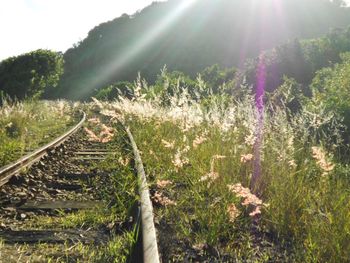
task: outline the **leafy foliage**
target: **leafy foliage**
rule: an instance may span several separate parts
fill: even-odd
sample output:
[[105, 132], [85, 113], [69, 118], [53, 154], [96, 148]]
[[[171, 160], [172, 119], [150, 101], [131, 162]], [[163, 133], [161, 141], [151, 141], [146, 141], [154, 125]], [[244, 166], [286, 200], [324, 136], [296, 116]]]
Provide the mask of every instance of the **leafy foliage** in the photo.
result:
[[235, 86], [235, 74], [237, 70], [234, 68], [222, 68], [216, 64], [205, 69], [200, 73], [198, 74], [196, 79], [194, 79], [182, 72], [176, 71], [169, 72], [166, 67], [164, 67], [153, 85], [149, 85], [139, 76], [137, 81], [133, 84], [125, 81], [116, 83], [108, 86], [98, 91], [94, 96], [98, 99], [111, 101], [120, 97], [131, 99], [136, 97], [138, 92], [140, 91], [148, 97], [161, 96], [163, 105], [169, 105], [169, 101], [171, 97], [178, 96], [186, 90], [194, 101], [199, 98], [210, 98], [211, 96], [218, 95], [231, 94], [234, 86]]
[[48, 50], [43, 50], [39, 49], [39, 50], [28, 53], [15, 57], [11, 57], [5, 60], [0, 63], [0, 91], [7, 94], [12, 98], [23, 99], [27, 97], [40, 97], [45, 91], [47, 92], [57, 86], [59, 78], [63, 73], [63, 56], [59, 53]]
[[132, 89], [131, 90], [132, 85], [131, 83], [124, 81], [120, 82], [118, 82], [114, 84], [109, 85], [109, 86], [98, 91], [95, 97], [100, 100], [106, 100], [111, 101], [118, 98], [120, 96], [131, 98], [134, 96], [134, 93]]
[[266, 71], [266, 90], [273, 91], [283, 84], [284, 76], [295, 79], [298, 83], [302, 84], [302, 88], [304, 95], [311, 97], [311, 92], [308, 87], [317, 71], [324, 67], [330, 66], [341, 61], [340, 54], [343, 52], [350, 51], [350, 26], [346, 29], [331, 30], [328, 34], [320, 38], [300, 41], [296, 39], [273, 49], [265, 52], [259, 57], [247, 61], [245, 69], [245, 73], [248, 83], [255, 87], [259, 64], [263, 60]]
[[338, 114], [344, 119], [344, 123], [348, 129], [348, 133], [350, 130], [350, 53], [345, 53], [341, 55], [342, 63], [337, 64], [333, 67], [323, 68], [322, 70], [318, 71], [311, 85], [311, 88], [314, 94], [313, 101], [316, 105], [317, 104], [323, 103], [328, 111], [334, 111]]

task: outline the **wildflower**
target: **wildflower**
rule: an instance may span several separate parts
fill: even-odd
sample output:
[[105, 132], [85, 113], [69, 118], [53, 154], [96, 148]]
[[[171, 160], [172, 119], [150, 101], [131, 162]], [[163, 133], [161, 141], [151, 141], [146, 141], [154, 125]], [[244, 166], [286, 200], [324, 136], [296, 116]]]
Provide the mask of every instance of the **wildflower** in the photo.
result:
[[262, 200], [257, 197], [253, 194], [248, 194], [250, 195], [247, 195], [242, 203], [243, 206], [248, 206], [250, 205], [259, 206], [263, 204]]
[[169, 142], [163, 139], [161, 141], [166, 149], [167, 148], [173, 149], [175, 144], [175, 141]]
[[240, 215], [240, 213], [236, 206], [234, 205], [236, 204], [230, 204], [227, 208], [227, 212], [229, 216], [229, 220], [232, 224], [234, 222], [236, 218]]
[[87, 134], [89, 138], [89, 141], [92, 141], [106, 143], [111, 141], [114, 135], [113, 130], [114, 132], [114, 129], [106, 126], [106, 125], [103, 124], [101, 125], [102, 129], [99, 135], [98, 136], [91, 130], [86, 127], [84, 129]]
[[253, 159], [253, 155], [251, 154], [242, 154], [240, 159], [241, 163], [245, 163], [252, 160]]
[[169, 180], [157, 180], [157, 188], [165, 188], [169, 185], [173, 184], [173, 182]]
[[190, 148], [191, 147], [187, 145], [182, 149], [182, 153], [185, 153], [189, 152]]

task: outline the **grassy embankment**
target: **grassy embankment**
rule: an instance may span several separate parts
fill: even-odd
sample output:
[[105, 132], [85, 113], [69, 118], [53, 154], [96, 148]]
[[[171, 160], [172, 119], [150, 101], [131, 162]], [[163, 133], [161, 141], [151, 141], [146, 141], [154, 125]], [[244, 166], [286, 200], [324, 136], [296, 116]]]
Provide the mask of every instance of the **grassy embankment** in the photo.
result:
[[7, 103], [6, 101], [0, 109], [0, 167], [5, 165], [21, 156], [28, 150], [34, 150], [40, 146], [61, 135], [77, 122], [79, 118], [74, 114], [77, 113], [75, 106], [63, 101], [52, 102], [38, 101], [27, 101], [25, 102]]
[[[170, 107], [161, 107], [157, 100], [148, 101], [141, 98], [131, 101], [125, 100], [104, 106], [129, 125], [142, 154], [152, 191], [160, 232], [161, 246], [167, 250], [166, 260], [182, 261], [185, 254], [180, 244], [196, 252], [221, 259], [254, 260], [261, 262], [278, 259], [291, 262], [343, 262], [350, 258], [350, 215], [349, 170], [348, 166], [337, 161], [334, 156], [340, 143], [324, 134], [324, 127], [331, 131], [333, 139], [339, 130], [333, 119], [305, 107], [297, 115], [289, 116], [284, 106], [272, 108], [266, 107], [263, 117], [263, 125], [258, 125], [258, 116], [253, 99], [248, 97], [243, 101], [230, 103], [226, 108], [213, 101], [210, 107], [204, 107], [199, 103], [192, 101], [185, 96], [180, 96], [172, 99]], [[259, 189], [256, 196], [248, 190], [252, 174], [260, 173]], [[257, 135], [261, 132], [261, 143]]]

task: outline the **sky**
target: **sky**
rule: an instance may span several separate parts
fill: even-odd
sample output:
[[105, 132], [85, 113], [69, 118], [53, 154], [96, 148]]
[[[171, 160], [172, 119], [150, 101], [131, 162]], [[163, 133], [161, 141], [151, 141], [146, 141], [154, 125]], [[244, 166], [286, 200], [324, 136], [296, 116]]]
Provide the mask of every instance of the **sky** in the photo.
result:
[[54, 50], [63, 52], [79, 41], [84, 39], [90, 30], [101, 23], [111, 20], [118, 17], [124, 13], [132, 14], [154, 2], [156, 0], [0, 0], [0, 61], [8, 57], [17, 55], [41, 48]]
[[[156, 0], [0, 0], [0, 61], [8, 57], [17, 55], [41, 48], [64, 52], [74, 44], [85, 38], [90, 30], [101, 23], [114, 19], [124, 13], [131, 14], [142, 9]], [[350, 0], [346, 0], [349, 5]]]

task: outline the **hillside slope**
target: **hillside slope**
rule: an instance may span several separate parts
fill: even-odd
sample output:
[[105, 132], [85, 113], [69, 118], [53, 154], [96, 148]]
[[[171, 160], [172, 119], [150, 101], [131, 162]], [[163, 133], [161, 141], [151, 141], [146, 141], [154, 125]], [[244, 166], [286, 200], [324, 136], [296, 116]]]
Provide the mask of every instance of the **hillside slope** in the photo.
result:
[[350, 10], [325, 0], [287, 0], [281, 1], [269, 0], [265, 1], [249, 0], [224, 0], [216, 1], [208, 0], [194, 1], [170, 0], [166, 2], [154, 3], [132, 16], [124, 15], [106, 23], [101, 24], [90, 31], [88, 37], [70, 49], [64, 54], [65, 64], [65, 73], [59, 85], [58, 96], [74, 99], [87, 98], [93, 91], [116, 81], [125, 80], [133, 80], [139, 71], [148, 81], [153, 81], [161, 68], [166, 64], [170, 70], [179, 70], [188, 74], [193, 75], [208, 66], [217, 63], [223, 66], [243, 66], [245, 60], [258, 55], [260, 51], [274, 47], [290, 39], [299, 38], [310, 38], [319, 36], [327, 32], [331, 27], [343, 27], [350, 24]]

